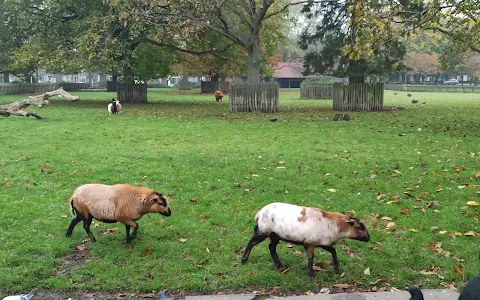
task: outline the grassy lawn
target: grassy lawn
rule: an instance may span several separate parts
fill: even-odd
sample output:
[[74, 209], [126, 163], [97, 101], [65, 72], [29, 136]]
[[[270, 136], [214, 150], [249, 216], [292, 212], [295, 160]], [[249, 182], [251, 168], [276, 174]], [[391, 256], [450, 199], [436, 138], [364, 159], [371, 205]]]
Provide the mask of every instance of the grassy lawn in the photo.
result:
[[[309, 291], [339, 283], [366, 288], [403, 287], [407, 284], [433, 288], [452, 283], [461, 290], [464, 281], [478, 274], [480, 269], [480, 208], [466, 205], [470, 201], [480, 202], [480, 94], [448, 93], [415, 93], [411, 99], [403, 92], [385, 92], [385, 106], [403, 106], [405, 110], [370, 113], [351, 113], [352, 122], [332, 122], [331, 101], [299, 100], [299, 90], [282, 91], [280, 114], [228, 114], [228, 96], [221, 103], [215, 102], [213, 95], [200, 95], [197, 91], [182, 94], [174, 90], [150, 89], [149, 104], [137, 105], [123, 103], [124, 113], [108, 117], [106, 104], [115, 94], [95, 92], [74, 93], [82, 100], [72, 103], [55, 99], [48, 108], [30, 108], [49, 119], [43, 120], [14, 116], [0, 120], [0, 296], [35, 288], [62, 290], [89, 290], [148, 292], [166, 287], [174, 293], [272, 289], [277, 286], [283, 291]], [[278, 248], [280, 259], [288, 268], [285, 273], [275, 272], [266, 241], [254, 248], [247, 264], [238, 267], [240, 247], [245, 247], [252, 234], [254, 214], [263, 206], [275, 200], [353, 214], [365, 220], [372, 239], [369, 243], [349, 240], [341, 241], [336, 246], [343, 275], [334, 274], [332, 266], [323, 264], [331, 255], [317, 249], [315, 259], [321, 269], [313, 280], [308, 277], [303, 247], [280, 244]], [[139, 222], [139, 233], [131, 248], [124, 245], [125, 225], [95, 222], [91, 227], [97, 243], [81, 243], [87, 236], [80, 223], [70, 239], [63, 237], [71, 219], [68, 199], [75, 188], [86, 183], [127, 183], [147, 186], [170, 196], [172, 216], [146, 215]], [[0, 96], [0, 104], [20, 100], [26, 96]], [[473, 230], [474, 236], [463, 235]]]

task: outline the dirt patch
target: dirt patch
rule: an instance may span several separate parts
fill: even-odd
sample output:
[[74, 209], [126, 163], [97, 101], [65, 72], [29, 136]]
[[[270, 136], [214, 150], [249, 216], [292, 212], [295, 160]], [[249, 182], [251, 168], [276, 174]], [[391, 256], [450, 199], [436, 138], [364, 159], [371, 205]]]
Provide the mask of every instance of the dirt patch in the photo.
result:
[[79, 266], [85, 265], [89, 262], [90, 252], [85, 242], [84, 243], [77, 245], [74, 252], [64, 258], [62, 263], [59, 267], [55, 268], [51, 275], [51, 276], [55, 276], [67, 274], [71, 272], [75, 268]]

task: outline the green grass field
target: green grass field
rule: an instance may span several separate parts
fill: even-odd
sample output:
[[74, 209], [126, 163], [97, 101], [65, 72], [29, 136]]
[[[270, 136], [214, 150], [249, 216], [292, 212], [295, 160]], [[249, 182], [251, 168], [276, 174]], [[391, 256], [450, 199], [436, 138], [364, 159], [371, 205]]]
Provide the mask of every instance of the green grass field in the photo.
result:
[[[466, 205], [470, 201], [480, 202], [480, 95], [457, 93], [415, 93], [413, 97], [386, 91], [385, 106], [403, 106], [405, 110], [370, 113], [350, 113], [351, 122], [332, 122], [331, 100], [299, 100], [299, 90], [281, 91], [281, 112], [276, 114], [229, 114], [228, 97], [221, 103], [215, 102], [213, 95], [200, 95], [197, 91], [182, 94], [175, 90], [150, 89], [148, 105], [123, 103], [123, 114], [108, 116], [106, 107], [114, 93], [89, 92], [77, 93], [82, 101], [53, 100], [51, 106], [42, 109], [29, 108], [48, 118], [44, 120], [14, 116], [0, 119], [0, 296], [30, 289], [148, 292], [166, 287], [173, 293], [268, 290], [277, 286], [284, 291], [309, 291], [340, 283], [367, 289], [391, 286], [401, 289], [407, 284], [431, 288], [452, 284], [461, 290], [465, 281], [480, 273], [480, 207]], [[245, 247], [252, 234], [254, 214], [263, 206], [275, 200], [353, 214], [365, 220], [372, 238], [369, 244], [345, 239], [336, 245], [343, 274], [334, 274], [332, 266], [322, 263], [332, 258], [328, 252], [316, 249], [315, 260], [321, 269], [314, 280], [308, 278], [303, 247], [281, 243], [278, 248], [280, 259], [288, 267], [283, 273], [275, 271], [269, 254], [267, 241], [254, 248], [247, 264], [239, 266], [239, 247]], [[96, 222], [91, 228], [98, 242], [81, 244], [87, 236], [80, 223], [68, 239], [63, 235], [71, 220], [68, 199], [75, 188], [86, 183], [127, 183], [147, 186], [170, 196], [172, 216], [146, 215], [140, 221], [139, 233], [131, 248], [124, 245], [125, 225]], [[21, 96], [0, 96], [0, 104], [25, 98]]]

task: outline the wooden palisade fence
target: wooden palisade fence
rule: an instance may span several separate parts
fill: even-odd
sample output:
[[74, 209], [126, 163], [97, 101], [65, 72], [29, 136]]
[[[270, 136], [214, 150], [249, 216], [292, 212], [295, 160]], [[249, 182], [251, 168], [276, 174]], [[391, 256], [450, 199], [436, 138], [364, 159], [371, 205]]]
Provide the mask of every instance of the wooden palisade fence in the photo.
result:
[[230, 101], [229, 106], [230, 112], [258, 112], [273, 113], [279, 111], [279, 84], [275, 82], [273, 83], [244, 83], [232, 84], [229, 96]]
[[147, 103], [147, 83], [132, 84], [134, 83], [120, 83], [120, 81], [117, 85], [117, 98], [120, 102], [131, 103]]
[[384, 90], [384, 83], [375, 83], [371, 84], [367, 83], [334, 83], [333, 88], [333, 110], [340, 111], [379, 111], [383, 110]]
[[302, 82], [300, 86], [300, 95], [301, 99], [332, 99], [333, 95], [333, 84], [315, 83], [308, 83]]

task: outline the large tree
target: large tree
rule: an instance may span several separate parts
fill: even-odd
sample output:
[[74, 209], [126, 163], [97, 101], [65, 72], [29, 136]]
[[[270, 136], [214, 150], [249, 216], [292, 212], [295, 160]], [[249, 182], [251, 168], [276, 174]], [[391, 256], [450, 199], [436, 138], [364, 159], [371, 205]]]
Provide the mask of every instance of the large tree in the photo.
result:
[[385, 75], [400, 71], [404, 68], [402, 61], [406, 50], [399, 37], [389, 32], [389, 27], [396, 25], [386, 22], [382, 22], [374, 18], [375, 12], [388, 11], [397, 11], [394, 15], [398, 15], [404, 10], [418, 11], [422, 6], [418, 4], [403, 4], [387, 1], [346, 0], [342, 1], [331, 1], [319, 3], [312, 2], [305, 6], [303, 10], [308, 21], [312, 26], [307, 26], [302, 35], [301, 47], [308, 51], [305, 64], [307, 74], [325, 74], [349, 77], [350, 82], [364, 82], [365, 75]]
[[[154, 41], [159, 45], [176, 48], [178, 50], [195, 54], [207, 53], [210, 49], [210, 54], [219, 53], [231, 47], [240, 47], [247, 54], [248, 68], [248, 80], [252, 82], [259, 82], [262, 66], [268, 64], [270, 58], [275, 56], [277, 42], [283, 38], [281, 27], [287, 19], [285, 18], [288, 8], [295, 3], [286, 2], [282, 0], [262, 0], [258, 1], [236, 0], [222, 0], [208, 1], [198, 0], [164, 1], [149, 0], [141, 1], [147, 9], [134, 9], [136, 1], [108, 0], [121, 12], [120, 15], [128, 22], [134, 22], [139, 26], [157, 26], [163, 22], [175, 20], [176, 30], [166, 34], [167, 37], [156, 34]], [[206, 47], [208, 43], [201, 43], [205, 38], [211, 40], [212, 36], [217, 43], [214, 49]], [[167, 15], [161, 13], [166, 7], [171, 12]]]

